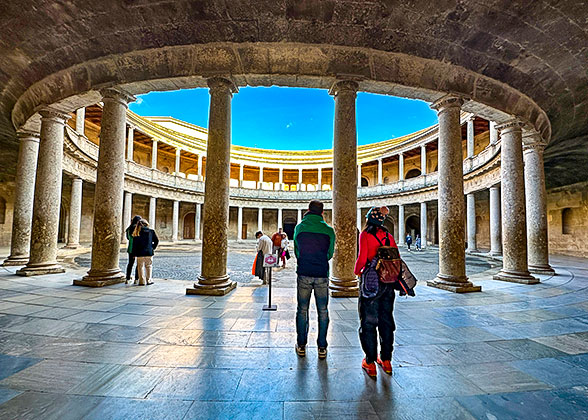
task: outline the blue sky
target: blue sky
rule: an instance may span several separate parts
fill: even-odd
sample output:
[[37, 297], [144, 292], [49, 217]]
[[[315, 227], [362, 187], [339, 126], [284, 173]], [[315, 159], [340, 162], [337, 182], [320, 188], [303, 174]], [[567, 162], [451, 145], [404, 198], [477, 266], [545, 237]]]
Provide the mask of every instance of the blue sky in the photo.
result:
[[[328, 149], [332, 147], [333, 131], [334, 100], [326, 90], [279, 87], [243, 87], [232, 99], [232, 144], [269, 149], [288, 150], [305, 150]], [[408, 134], [436, 123], [438, 118], [426, 102], [360, 92], [357, 99], [358, 144], [362, 145], [397, 137]], [[139, 96], [138, 101], [129, 105], [132, 111], [143, 116], [171, 116], [204, 127], [208, 127], [208, 113], [209, 99], [208, 88], [165, 92], [154, 92]]]

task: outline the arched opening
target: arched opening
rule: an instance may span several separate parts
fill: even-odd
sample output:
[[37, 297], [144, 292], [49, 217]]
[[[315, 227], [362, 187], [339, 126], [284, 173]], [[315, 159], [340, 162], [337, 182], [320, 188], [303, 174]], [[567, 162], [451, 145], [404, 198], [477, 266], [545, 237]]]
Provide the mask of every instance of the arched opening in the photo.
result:
[[283, 230], [287, 235], [289, 240], [292, 240], [294, 235], [294, 231], [296, 224], [296, 219], [289, 217], [285, 217], [283, 223]]
[[562, 234], [572, 234], [572, 209], [570, 208], [564, 208], [562, 211]]
[[434, 242], [437, 246], [439, 243], [439, 230], [438, 219], [436, 216], [433, 223], [434, 225]]
[[2, 197], [0, 197], [0, 224], [5, 224], [6, 218], [6, 200]]
[[365, 187], [369, 186], [369, 182], [367, 178], [366, 177], [362, 177], [361, 180], [361, 187]]
[[184, 217], [183, 224], [183, 239], [195, 239], [195, 212], [191, 212], [187, 213]]
[[420, 219], [418, 216], [412, 215], [406, 219], [406, 233], [411, 235], [412, 239], [413, 237], [413, 243], [415, 239], [417, 234], [420, 235]]
[[421, 175], [421, 171], [420, 170], [415, 168], [416, 169], [412, 169], [407, 172], [405, 178], [406, 179], [417, 177]]

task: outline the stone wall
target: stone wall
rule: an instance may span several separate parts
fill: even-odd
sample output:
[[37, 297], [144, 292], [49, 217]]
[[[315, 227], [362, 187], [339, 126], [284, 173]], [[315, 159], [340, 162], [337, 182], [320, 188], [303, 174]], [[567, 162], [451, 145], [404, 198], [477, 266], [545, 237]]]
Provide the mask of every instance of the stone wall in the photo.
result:
[[14, 194], [15, 184], [12, 182], [6, 182], [4, 183], [0, 183], [0, 246], [4, 247], [6, 246], [10, 246], [13, 215], [14, 199]]
[[548, 190], [547, 201], [549, 248], [551, 254], [560, 254], [577, 256], [582, 257], [588, 257], [588, 183], [584, 182], [564, 187], [556, 188]]

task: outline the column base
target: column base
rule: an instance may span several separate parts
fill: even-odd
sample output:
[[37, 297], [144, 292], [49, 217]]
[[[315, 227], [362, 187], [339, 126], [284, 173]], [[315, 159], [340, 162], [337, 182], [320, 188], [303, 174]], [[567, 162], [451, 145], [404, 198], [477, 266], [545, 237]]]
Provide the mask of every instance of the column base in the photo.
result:
[[2, 264], [2, 266], [24, 266], [28, 263], [29, 259], [29, 256], [9, 256]]
[[329, 287], [331, 291], [330, 294], [333, 297], [359, 297], [359, 287], [357, 278], [347, 279], [343, 279], [331, 277]]
[[55, 262], [53, 263], [44, 263], [28, 264], [20, 270], [17, 270], [15, 274], [28, 277], [33, 276], [51, 274], [57, 274], [64, 273], [65, 269], [59, 264]]
[[537, 284], [541, 282], [538, 279], [530, 275], [529, 271], [514, 271], [506, 270], [502, 269], [500, 272], [493, 276], [493, 280], [505, 281], [514, 283], [525, 284]]
[[482, 290], [481, 286], [476, 286], [471, 282], [466, 279], [468, 278], [464, 276], [460, 277], [452, 276], [447, 276], [439, 274], [434, 280], [427, 282], [427, 286], [445, 290], [455, 293], [462, 293], [479, 292]]
[[194, 283], [194, 288], [186, 288], [186, 295], [199, 295], [220, 296], [224, 296], [237, 287], [236, 282], [231, 281], [229, 276], [225, 275], [220, 277], [214, 277], [206, 278], [200, 275], [197, 283]]
[[465, 252], [471, 254], [475, 254], [480, 252], [477, 248], [469, 249], [469, 248], [465, 250]]
[[92, 287], [102, 287], [115, 284], [121, 283], [125, 281], [125, 275], [120, 269], [116, 268], [117, 269], [103, 270], [90, 270], [87, 275], [82, 278], [83, 279], [73, 280], [73, 285], [79, 286]]
[[79, 244], [68, 244], [62, 248], [67, 249], [77, 249], [81, 247], [81, 245]]
[[555, 270], [548, 264], [536, 265], [532, 265], [530, 264], [528, 268], [530, 273], [534, 274], [547, 275], [555, 275]]

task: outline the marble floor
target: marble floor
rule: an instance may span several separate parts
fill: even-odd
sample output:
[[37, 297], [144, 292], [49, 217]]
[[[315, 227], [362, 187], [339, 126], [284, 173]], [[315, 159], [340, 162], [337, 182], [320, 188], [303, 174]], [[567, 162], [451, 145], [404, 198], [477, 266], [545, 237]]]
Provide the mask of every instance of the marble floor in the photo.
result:
[[[72, 279], [81, 277], [85, 270], [73, 267], [65, 274], [24, 278], [14, 275], [15, 268], [0, 268], [0, 419], [8, 419], [484, 419], [588, 419], [588, 260], [552, 258], [558, 275], [541, 278], [542, 284], [527, 286], [491, 281], [497, 265], [478, 257], [468, 257], [471, 280], [483, 287], [482, 293], [458, 295], [424, 286], [424, 282], [436, 269], [436, 251], [432, 250], [417, 254], [404, 252], [406, 259], [421, 276], [416, 298], [397, 298], [395, 313], [397, 326], [392, 377], [379, 371], [377, 380], [368, 379], [359, 366], [363, 357], [358, 338], [357, 300], [347, 298], [330, 300], [329, 354], [325, 361], [318, 360], [316, 352], [316, 314], [313, 307], [308, 357], [299, 360], [294, 351], [295, 274], [291, 267], [280, 272], [273, 297], [279, 311], [270, 314], [261, 310], [267, 298], [267, 287], [243, 273], [236, 291], [225, 297], [185, 296], [190, 280], [158, 278], [153, 286], [143, 287], [122, 284], [100, 289], [73, 287]], [[250, 273], [251, 257], [233, 257], [231, 272]], [[160, 252], [162, 268], [166, 253], [180, 259], [181, 250]], [[184, 255], [194, 258], [199, 252], [193, 249]], [[194, 267], [186, 264], [184, 270], [194, 273]]]

